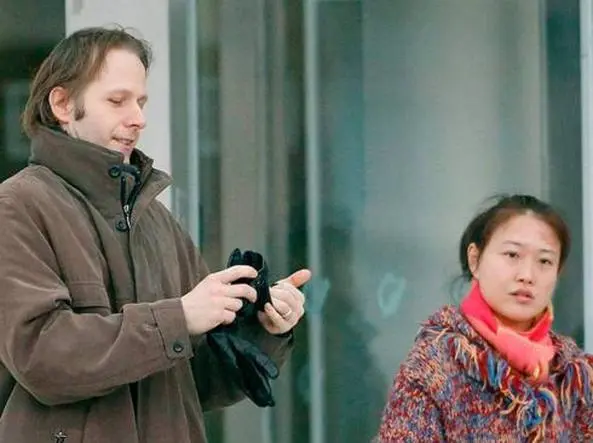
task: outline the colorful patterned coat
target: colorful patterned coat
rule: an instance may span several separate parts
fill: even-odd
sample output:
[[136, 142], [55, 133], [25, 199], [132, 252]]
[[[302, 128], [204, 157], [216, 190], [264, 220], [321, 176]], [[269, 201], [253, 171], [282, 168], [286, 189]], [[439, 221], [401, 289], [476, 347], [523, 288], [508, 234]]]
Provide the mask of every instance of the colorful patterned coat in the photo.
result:
[[550, 377], [545, 383], [534, 384], [512, 368], [469, 324], [456, 308], [447, 305], [431, 317], [421, 328], [414, 346], [396, 376], [383, 417], [377, 441], [381, 443], [404, 442], [547, 442], [593, 442], [593, 357], [582, 352], [571, 339], [552, 333], [552, 339], [557, 351], [550, 368]]

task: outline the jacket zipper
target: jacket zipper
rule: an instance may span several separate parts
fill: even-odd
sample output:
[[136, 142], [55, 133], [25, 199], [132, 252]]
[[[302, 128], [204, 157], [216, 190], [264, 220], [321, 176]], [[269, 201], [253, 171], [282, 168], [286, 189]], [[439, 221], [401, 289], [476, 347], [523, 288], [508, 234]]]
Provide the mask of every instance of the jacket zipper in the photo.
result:
[[127, 250], [129, 262], [130, 264], [133, 282], [133, 289], [134, 299], [137, 298], [135, 278], [135, 268], [131, 248], [132, 215], [134, 204], [141, 188], [141, 183], [138, 177], [136, 177], [135, 183], [131, 191], [129, 196], [126, 196], [126, 182], [122, 175], [121, 188], [121, 195], [120, 197], [125, 221], [127, 229], [127, 240], [128, 246]]
[[127, 203], [123, 205], [123, 211], [126, 224], [129, 233], [131, 230], [131, 204]]
[[129, 233], [132, 227], [132, 213], [134, 204], [139, 192], [141, 185], [140, 179], [136, 176], [134, 181], [134, 185], [131, 191], [129, 196], [126, 196], [126, 180], [122, 175], [120, 197], [121, 202], [126, 225]]
[[[127, 228], [127, 241], [128, 245], [127, 249], [130, 266], [130, 270], [132, 275], [132, 282], [134, 299], [137, 303], [136, 271], [132, 253], [132, 244], [131, 240], [132, 232], [132, 210], [140, 190], [141, 184], [140, 180], [136, 177], [135, 183], [125, 203], [122, 198], [122, 207], [125, 221]], [[134, 411], [137, 411], [137, 400], [138, 402], [137, 393], [138, 388], [136, 382], [130, 385], [130, 386]], [[125, 195], [125, 187], [124, 187], [122, 192], [122, 196]], [[125, 185], [123, 181], [121, 185], [125, 186]]]

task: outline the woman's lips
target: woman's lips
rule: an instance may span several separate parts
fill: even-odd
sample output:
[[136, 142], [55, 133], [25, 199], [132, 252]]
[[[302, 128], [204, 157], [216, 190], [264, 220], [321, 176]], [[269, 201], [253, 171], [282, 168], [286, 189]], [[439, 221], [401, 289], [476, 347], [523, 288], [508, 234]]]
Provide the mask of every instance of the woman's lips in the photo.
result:
[[534, 299], [533, 293], [531, 291], [527, 290], [519, 290], [511, 292], [511, 295], [518, 301], [523, 303], [531, 301]]

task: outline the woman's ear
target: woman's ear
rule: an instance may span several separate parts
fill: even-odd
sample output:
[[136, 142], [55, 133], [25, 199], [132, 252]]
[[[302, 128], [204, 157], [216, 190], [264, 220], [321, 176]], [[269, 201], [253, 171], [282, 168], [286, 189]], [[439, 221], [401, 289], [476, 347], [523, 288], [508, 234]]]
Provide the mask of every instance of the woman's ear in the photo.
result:
[[61, 124], [67, 124], [71, 122], [73, 118], [73, 102], [70, 98], [67, 90], [61, 86], [56, 86], [51, 90], [48, 98], [51, 109], [57, 121]]
[[467, 256], [468, 266], [471, 273], [474, 278], [478, 278], [478, 271], [479, 265], [480, 251], [475, 243], [471, 243], [467, 249]]

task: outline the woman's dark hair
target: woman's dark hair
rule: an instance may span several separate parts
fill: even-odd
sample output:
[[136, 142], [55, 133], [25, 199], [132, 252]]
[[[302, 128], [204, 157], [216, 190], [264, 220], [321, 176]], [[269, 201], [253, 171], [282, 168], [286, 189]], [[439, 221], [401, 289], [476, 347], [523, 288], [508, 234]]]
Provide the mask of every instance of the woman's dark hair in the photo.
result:
[[462, 235], [459, 246], [459, 256], [462, 272], [462, 278], [469, 281], [473, 278], [469, 266], [467, 254], [469, 245], [474, 243], [479, 251], [483, 251], [495, 230], [515, 216], [527, 214], [533, 215], [548, 225], [555, 233], [560, 243], [561, 248], [558, 269], [561, 270], [570, 251], [570, 233], [567, 225], [559, 213], [548, 204], [530, 195], [504, 195], [495, 197], [496, 203], [477, 215], [468, 225]]

